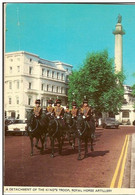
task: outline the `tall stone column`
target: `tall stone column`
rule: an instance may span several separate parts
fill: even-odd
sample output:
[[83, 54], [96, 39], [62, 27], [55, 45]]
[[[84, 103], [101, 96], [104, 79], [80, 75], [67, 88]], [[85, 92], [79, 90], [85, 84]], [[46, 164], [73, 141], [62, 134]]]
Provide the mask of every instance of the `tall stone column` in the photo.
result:
[[118, 22], [117, 22], [115, 30], [114, 29], [113, 33], [115, 36], [115, 72], [117, 73], [121, 71], [123, 71], [123, 40], [122, 38], [124, 37], [122, 37], [125, 33], [122, 27], [121, 20], [122, 22], [122, 16], [119, 15], [118, 18]]

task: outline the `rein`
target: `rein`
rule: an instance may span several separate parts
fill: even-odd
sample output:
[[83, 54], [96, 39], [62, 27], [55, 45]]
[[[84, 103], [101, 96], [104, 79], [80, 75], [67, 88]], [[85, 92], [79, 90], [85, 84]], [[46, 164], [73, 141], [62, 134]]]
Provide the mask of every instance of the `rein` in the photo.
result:
[[54, 120], [56, 123], [56, 130], [52, 136], [53, 138], [55, 136], [58, 131], [58, 122], [55, 118]]
[[29, 132], [33, 133], [38, 127], [38, 120], [36, 120], [36, 126], [33, 130], [29, 130], [29, 127], [28, 130]]
[[87, 127], [86, 122], [87, 121], [84, 121], [85, 127], [82, 133], [82, 136], [86, 130]]

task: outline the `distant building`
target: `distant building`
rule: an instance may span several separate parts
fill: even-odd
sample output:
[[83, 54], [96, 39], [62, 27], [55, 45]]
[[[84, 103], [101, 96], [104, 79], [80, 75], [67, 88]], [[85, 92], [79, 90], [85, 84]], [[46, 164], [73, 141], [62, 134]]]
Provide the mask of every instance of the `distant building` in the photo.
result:
[[135, 109], [133, 107], [135, 102], [135, 98], [133, 97], [131, 93], [132, 91], [131, 87], [126, 85], [124, 85], [124, 102], [122, 107], [118, 115], [115, 116], [116, 118], [121, 124], [132, 125], [134, 120], [135, 120]]
[[26, 113], [28, 109], [32, 109], [35, 104], [35, 99], [41, 99], [41, 105], [45, 108], [47, 105], [47, 100], [51, 98], [54, 102], [58, 96], [62, 101], [62, 105], [66, 105], [67, 103], [68, 79], [68, 77], [72, 70], [72, 65], [67, 64], [59, 61], [50, 61], [42, 59], [38, 56], [34, 54], [23, 51], [18, 51], [16, 52], [5, 53], [4, 66], [4, 100], [5, 116], [9, 118], [11, 117], [16, 118], [22, 118], [22, 119], [26, 118]]

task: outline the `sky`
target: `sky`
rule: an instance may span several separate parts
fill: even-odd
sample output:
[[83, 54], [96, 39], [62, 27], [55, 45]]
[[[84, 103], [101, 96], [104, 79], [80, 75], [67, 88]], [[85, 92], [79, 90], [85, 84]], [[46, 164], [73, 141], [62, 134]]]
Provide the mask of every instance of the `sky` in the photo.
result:
[[41, 58], [53, 61], [58, 60], [73, 65], [73, 69], [78, 69], [83, 63], [88, 53], [103, 51], [107, 49], [110, 58], [114, 58], [114, 49], [115, 37], [112, 32], [115, 28], [117, 22], [117, 18], [119, 14], [122, 16], [122, 26], [126, 33], [123, 37], [123, 67], [126, 79], [124, 84], [131, 85], [135, 84], [135, 77], [133, 77], [133, 73], [135, 73], [135, 4], [107, 4], [81, 4], [77, 3], [72, 4], [66, 3], [67, 4], [57, 3], [8, 3], [6, 9], [6, 52], [21, 51], [26, 51], [37, 55]]

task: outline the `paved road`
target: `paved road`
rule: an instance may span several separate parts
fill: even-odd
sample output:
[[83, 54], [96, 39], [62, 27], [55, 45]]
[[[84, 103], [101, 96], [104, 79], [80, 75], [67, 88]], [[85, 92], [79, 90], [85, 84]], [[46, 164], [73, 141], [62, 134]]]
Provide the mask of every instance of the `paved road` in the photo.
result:
[[[45, 150], [42, 156], [39, 151], [34, 147], [34, 156], [30, 157], [30, 142], [29, 137], [25, 136], [5, 136], [5, 171], [4, 186], [25, 186], [64, 187], [110, 187], [111, 182], [122, 150], [126, 135], [130, 135], [135, 132], [135, 127], [131, 126], [131, 127], [125, 126], [118, 129], [102, 129], [100, 128], [96, 129], [96, 139], [94, 143], [94, 152], [89, 151], [88, 157], [80, 161], [77, 160], [78, 153], [77, 148], [77, 144], [75, 150], [72, 149], [66, 141], [64, 144], [63, 151], [61, 157], [58, 153], [58, 147], [56, 142], [55, 147], [56, 153], [54, 158], [50, 158], [50, 147], [48, 142], [48, 149]], [[84, 153], [82, 150], [82, 154]], [[84, 144], [83, 147], [84, 150]]]

